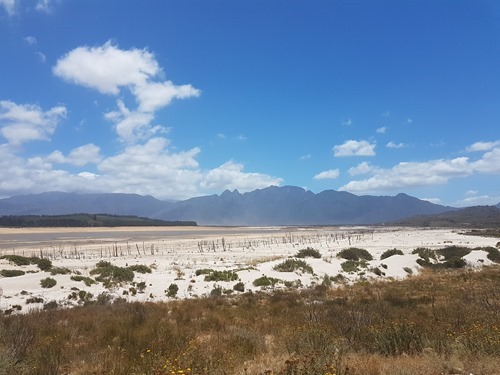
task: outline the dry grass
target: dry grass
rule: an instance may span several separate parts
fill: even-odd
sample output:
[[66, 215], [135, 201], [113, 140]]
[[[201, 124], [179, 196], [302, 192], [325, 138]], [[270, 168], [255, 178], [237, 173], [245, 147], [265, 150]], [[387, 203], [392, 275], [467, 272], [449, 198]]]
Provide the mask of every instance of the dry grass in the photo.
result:
[[97, 304], [65, 310], [60, 309], [0, 317], [0, 374], [196, 374], [367, 375], [407, 375], [460, 374], [491, 375], [499, 373], [500, 353], [500, 267], [496, 266], [478, 272], [462, 271], [429, 271], [402, 281], [357, 284], [335, 289], [323, 285], [307, 291], [245, 294], [237, 297], [174, 301], [167, 303], [131, 303]]

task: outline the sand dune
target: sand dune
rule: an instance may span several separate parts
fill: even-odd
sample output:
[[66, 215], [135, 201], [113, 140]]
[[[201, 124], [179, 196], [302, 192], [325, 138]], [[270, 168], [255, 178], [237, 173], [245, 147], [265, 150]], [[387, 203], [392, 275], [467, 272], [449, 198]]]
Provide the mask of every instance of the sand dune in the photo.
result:
[[[102, 293], [108, 293], [114, 298], [123, 298], [129, 301], [162, 301], [171, 299], [166, 292], [172, 283], [178, 286], [177, 298], [193, 298], [207, 296], [217, 287], [232, 291], [236, 282], [242, 282], [247, 290], [257, 291], [263, 289], [253, 285], [254, 280], [264, 275], [280, 280], [273, 288], [306, 287], [321, 283], [326, 275], [332, 277], [342, 274], [346, 282], [353, 282], [359, 279], [400, 278], [419, 272], [420, 267], [416, 262], [418, 255], [411, 254], [416, 247], [436, 249], [452, 245], [469, 247], [494, 246], [497, 241], [493, 238], [463, 235], [459, 229], [418, 229], [375, 227], [310, 227], [306, 228], [286, 227], [245, 228], [215, 227], [184, 227], [156, 228], [86, 228], [0, 229], [0, 255], [16, 254], [28, 257], [35, 256], [51, 259], [53, 267], [65, 267], [71, 270], [71, 274], [51, 276], [49, 271], [42, 271], [35, 265], [18, 266], [11, 264], [5, 259], [0, 259], [0, 269], [17, 269], [27, 272], [21, 276], [0, 278], [0, 288], [4, 291], [0, 301], [0, 309], [24, 312], [34, 308], [42, 308], [44, 303], [55, 301], [61, 306], [73, 306], [83, 303], [82, 299], [69, 299], [70, 294], [81, 290], [91, 293], [95, 297]], [[90, 272], [100, 260], [106, 260], [117, 266], [145, 265], [151, 267], [152, 273], [135, 273], [134, 282], [106, 288], [100, 283], [89, 286], [80, 281], [70, 280], [73, 275], [90, 276]], [[272, 268], [308, 246], [321, 252], [321, 259], [306, 258], [306, 262], [312, 267], [314, 273], [300, 272], [278, 272]], [[341, 265], [345, 260], [337, 257], [339, 251], [349, 247], [356, 247], [368, 250], [374, 258], [357, 272], [343, 272]], [[205, 275], [196, 275], [196, 271], [203, 269], [236, 271], [237, 281], [205, 281]], [[470, 267], [478, 267], [491, 263], [485, 251], [476, 250], [464, 257]], [[380, 261], [380, 255], [385, 251], [395, 247], [404, 253]], [[54, 278], [58, 283], [53, 288], [42, 288], [39, 281], [48, 277]], [[43, 303], [25, 303], [32, 297], [43, 298]], [[142, 281], [145, 288], [132, 296]]]

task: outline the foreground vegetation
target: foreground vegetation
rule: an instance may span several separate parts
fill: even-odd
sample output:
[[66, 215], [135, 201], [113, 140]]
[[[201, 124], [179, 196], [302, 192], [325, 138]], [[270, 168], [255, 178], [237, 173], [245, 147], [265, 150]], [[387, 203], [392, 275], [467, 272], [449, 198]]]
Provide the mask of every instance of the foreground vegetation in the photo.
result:
[[403, 281], [363, 283], [333, 289], [328, 278], [311, 290], [268, 293], [248, 293], [238, 296], [174, 301], [167, 303], [109, 303], [110, 299], [100, 298], [94, 303], [66, 310], [53, 308], [24, 315], [0, 316], [0, 374], [279, 374], [378, 375], [497, 374], [500, 360], [500, 266], [491, 266], [479, 271], [428, 269], [418, 276], [412, 276]]

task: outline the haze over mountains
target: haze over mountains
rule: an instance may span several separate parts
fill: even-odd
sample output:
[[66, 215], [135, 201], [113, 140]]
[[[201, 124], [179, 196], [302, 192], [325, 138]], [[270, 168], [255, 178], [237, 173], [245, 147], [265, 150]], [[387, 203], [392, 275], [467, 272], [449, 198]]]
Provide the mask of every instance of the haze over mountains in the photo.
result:
[[161, 201], [149, 196], [116, 193], [98, 194], [83, 194], [56, 192], [16, 196], [0, 200], [0, 215], [54, 215], [78, 213], [103, 213], [117, 215], [132, 215], [167, 220], [184, 220], [195, 221], [200, 225], [247, 225], [251, 226], [282, 225], [364, 224], [374, 224], [394, 221], [417, 215], [434, 215], [455, 209], [424, 201], [401, 193], [395, 196], [359, 196], [346, 192], [327, 190], [316, 194], [299, 187], [289, 186], [280, 187], [272, 186], [242, 194], [237, 191], [225, 191], [219, 195], [203, 196], [175, 202]]

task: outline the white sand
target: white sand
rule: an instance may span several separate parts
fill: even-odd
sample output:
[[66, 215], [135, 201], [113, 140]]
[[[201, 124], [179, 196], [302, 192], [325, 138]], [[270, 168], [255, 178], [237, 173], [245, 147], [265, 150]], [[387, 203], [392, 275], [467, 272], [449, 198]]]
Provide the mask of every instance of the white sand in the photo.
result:
[[[497, 240], [493, 238], [462, 235], [459, 230], [445, 229], [410, 229], [373, 227], [262, 228], [175, 227], [160, 230], [156, 228], [78, 229], [0, 229], [0, 255], [13, 254], [28, 256], [42, 256], [51, 259], [54, 267], [66, 267], [87, 277], [98, 261], [105, 260], [119, 266], [129, 266], [137, 264], [152, 266], [152, 274], [135, 274], [135, 283], [146, 282], [145, 291], [132, 296], [129, 291], [130, 284], [110, 289], [105, 289], [101, 283], [87, 287], [84, 283], [71, 280], [71, 275], [59, 275], [51, 276], [49, 272], [42, 272], [35, 266], [15, 266], [4, 259], [0, 260], [0, 269], [18, 269], [35, 272], [21, 276], [0, 278], [0, 288], [4, 290], [0, 301], [0, 310], [6, 310], [18, 305], [22, 307], [21, 312], [42, 307], [41, 303], [26, 304], [27, 298], [42, 297], [45, 303], [55, 300], [61, 305], [72, 306], [80, 302], [67, 298], [76, 288], [92, 293], [95, 297], [103, 292], [108, 292], [115, 298], [121, 297], [131, 301], [152, 301], [169, 300], [165, 292], [173, 282], [180, 287], [176, 298], [191, 298], [207, 296], [216, 286], [231, 290], [236, 282], [204, 282], [204, 275], [196, 276], [196, 270], [208, 268], [213, 269], [238, 271], [239, 280], [245, 284], [245, 290], [262, 290], [252, 285], [254, 280], [264, 275], [289, 282], [299, 283], [305, 287], [321, 283], [325, 275], [334, 276], [341, 274], [350, 282], [360, 279], [401, 278], [408, 276], [408, 271], [418, 273], [420, 267], [416, 262], [419, 256], [410, 254], [416, 247], [425, 247], [433, 249], [454, 245], [470, 247], [495, 246]], [[304, 259], [314, 270], [313, 274], [297, 272], [277, 272], [272, 267], [308, 246], [321, 252], [322, 259]], [[336, 257], [339, 251], [349, 247], [359, 247], [367, 250], [375, 257], [360, 272], [348, 274], [342, 271], [341, 265], [345, 260]], [[473, 251], [464, 258], [471, 268], [491, 264], [485, 251]], [[45, 289], [40, 286], [40, 280], [50, 276], [58, 281], [54, 288]], [[395, 247], [404, 253], [380, 261], [380, 255], [385, 251]], [[373, 271], [376, 267], [385, 275], [377, 276]], [[285, 288], [284, 283], [279, 283], [275, 288]]]

